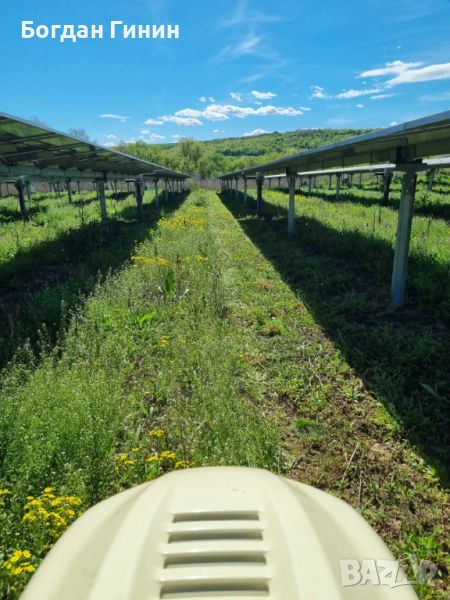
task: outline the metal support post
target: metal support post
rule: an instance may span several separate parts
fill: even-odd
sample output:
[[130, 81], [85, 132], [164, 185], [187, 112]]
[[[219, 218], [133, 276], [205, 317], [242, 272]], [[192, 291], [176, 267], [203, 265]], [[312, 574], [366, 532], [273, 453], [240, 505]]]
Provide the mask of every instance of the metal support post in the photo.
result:
[[136, 178], [134, 183], [135, 187], [135, 195], [137, 207], [137, 216], [139, 220], [143, 220], [143, 181], [141, 177]]
[[257, 215], [259, 216], [261, 214], [262, 210], [262, 195], [264, 180], [264, 176], [260, 173], [256, 173], [257, 196], [256, 209]]
[[158, 182], [158, 178], [155, 178], [154, 181], [154, 192], [155, 196], [154, 200], [155, 206], [158, 210], [159, 208], [159, 201]]
[[22, 216], [23, 220], [27, 218], [27, 210], [25, 200], [25, 183], [23, 178], [19, 178], [15, 183], [18, 194], [19, 199], [19, 203]]
[[295, 222], [295, 175], [288, 175], [289, 195], [288, 218], [288, 238], [290, 239], [294, 236]]
[[67, 178], [66, 183], [68, 197], [68, 201], [70, 205], [72, 202], [72, 195], [71, 184], [71, 180]]
[[392, 172], [387, 169], [385, 169], [383, 176], [383, 197], [382, 201], [383, 205], [387, 206], [389, 202], [389, 199], [390, 189], [392, 178]]
[[98, 198], [100, 203], [101, 219], [101, 223], [106, 226], [107, 220], [107, 214], [105, 194], [105, 180], [100, 179], [95, 182], [97, 190]]
[[341, 174], [337, 174], [336, 177], [336, 200], [339, 201], [340, 199], [340, 194], [341, 178]]
[[391, 289], [392, 307], [395, 308], [402, 306], [404, 302], [407, 274], [407, 270], [409, 247], [415, 195], [417, 172], [415, 168], [407, 168], [403, 175], [402, 188], [400, 202], [395, 253], [394, 258]]

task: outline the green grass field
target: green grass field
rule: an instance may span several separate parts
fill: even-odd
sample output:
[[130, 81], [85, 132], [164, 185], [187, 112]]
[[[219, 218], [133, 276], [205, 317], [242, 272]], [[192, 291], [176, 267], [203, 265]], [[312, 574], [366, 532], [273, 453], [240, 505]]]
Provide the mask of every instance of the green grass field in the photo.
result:
[[0, 321], [2, 378], [0, 392], [0, 590], [4, 598], [15, 598], [49, 548], [78, 514], [102, 498], [173, 469], [224, 464], [259, 466], [311, 484], [345, 499], [362, 513], [413, 575], [414, 560], [432, 560], [440, 569], [434, 581], [417, 587], [420, 598], [446, 599], [449, 573], [448, 542], [450, 294], [449, 280], [450, 242], [446, 197], [440, 193], [419, 196], [413, 234], [407, 306], [397, 314], [387, 309], [399, 186], [394, 186], [391, 206], [378, 208], [379, 191], [346, 189], [338, 203], [326, 189], [296, 196], [297, 232], [293, 241], [286, 240], [286, 192], [266, 190], [262, 218], [255, 218], [255, 201], [201, 190], [175, 195], [156, 212], [151, 192], [145, 195], [145, 220], [139, 224], [133, 198], [108, 199], [109, 227], [101, 228], [98, 204], [92, 194], [75, 195], [73, 204], [52, 195], [35, 197], [27, 223], [19, 219], [16, 198], [0, 200]]

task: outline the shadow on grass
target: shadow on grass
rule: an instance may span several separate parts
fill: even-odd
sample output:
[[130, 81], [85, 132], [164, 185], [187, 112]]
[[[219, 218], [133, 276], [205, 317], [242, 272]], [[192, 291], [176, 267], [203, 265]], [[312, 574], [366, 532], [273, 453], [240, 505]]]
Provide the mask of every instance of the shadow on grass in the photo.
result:
[[137, 221], [135, 207], [125, 207], [115, 215], [111, 215], [105, 228], [98, 221], [62, 233], [57, 239], [39, 242], [15, 254], [13, 258], [0, 266], [0, 368], [4, 367], [26, 340], [30, 340], [31, 345], [35, 350], [43, 340], [45, 344], [53, 345], [65, 326], [65, 322], [73, 308], [82, 300], [107, 273], [118, 270], [129, 258], [135, 245], [149, 236], [156, 226], [160, 216], [170, 214], [179, 208], [189, 192], [172, 195], [167, 203], [160, 202], [160, 211], [156, 210], [153, 204], [144, 203], [144, 220]]
[[450, 267], [423, 255], [413, 255], [410, 260], [407, 303], [404, 309], [395, 312], [388, 309], [393, 252], [391, 245], [370, 233], [338, 231], [313, 218], [301, 216], [296, 219], [296, 234], [293, 240], [287, 240], [286, 210], [263, 201], [263, 217], [255, 218], [256, 203], [250, 197], [246, 204], [222, 193], [221, 198], [247, 235], [272, 263], [292, 290], [299, 295], [314, 317], [375, 397], [382, 401], [401, 427], [402, 434], [414, 444], [429, 463], [433, 465], [445, 485], [449, 485], [450, 445], [450, 286], [449, 280]]
[[[0, 224], [7, 223], [19, 222], [24, 220], [19, 208], [16, 209], [4, 206], [0, 206]], [[38, 205], [34, 205], [27, 208], [27, 219], [31, 219], [38, 214], [47, 212], [47, 207]]]

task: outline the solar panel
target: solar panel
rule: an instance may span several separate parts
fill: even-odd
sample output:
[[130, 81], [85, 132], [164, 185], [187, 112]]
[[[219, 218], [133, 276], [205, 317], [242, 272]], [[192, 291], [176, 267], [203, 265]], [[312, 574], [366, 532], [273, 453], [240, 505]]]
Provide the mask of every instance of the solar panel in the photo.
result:
[[98, 178], [107, 179], [122, 178], [141, 175], [152, 176], [174, 179], [186, 179], [187, 175], [150, 162], [115, 151], [92, 142], [79, 139], [64, 133], [5, 114], [0, 112], [0, 177], [29, 177], [35, 179], [57, 178], [92, 179]]
[[290, 155], [280, 159], [224, 175], [222, 178], [260, 173], [266, 175], [273, 174], [277, 175], [282, 171], [294, 173], [300, 170], [304, 171], [321, 170], [330, 168], [355, 166], [364, 164], [395, 163], [397, 167], [402, 164], [416, 161], [433, 156], [439, 156], [450, 153], [450, 110], [440, 113], [335, 143], [310, 150]]
[[[422, 170], [432, 171], [437, 168], [444, 168], [450, 165], [449, 156], [442, 156], [450, 154], [450, 110], [440, 113], [314, 149], [290, 155], [280, 159], [221, 176], [222, 185], [228, 189], [232, 188], [232, 182], [236, 179], [236, 192], [238, 178], [245, 177], [244, 199], [247, 195], [247, 178], [256, 178], [257, 187], [256, 208], [258, 215], [262, 209], [262, 190], [264, 177], [273, 175], [277, 177], [287, 176], [289, 181], [288, 228], [288, 237], [293, 237], [295, 216], [295, 176], [300, 175], [337, 175], [336, 197], [339, 198], [340, 176], [346, 172], [369, 171], [374, 167], [389, 171], [398, 170], [403, 171], [403, 179], [399, 210], [399, 216], [391, 286], [391, 305], [396, 308], [404, 304], [407, 272], [407, 266], [417, 171]], [[384, 198], [388, 194], [390, 181], [387, 175], [385, 179]]]

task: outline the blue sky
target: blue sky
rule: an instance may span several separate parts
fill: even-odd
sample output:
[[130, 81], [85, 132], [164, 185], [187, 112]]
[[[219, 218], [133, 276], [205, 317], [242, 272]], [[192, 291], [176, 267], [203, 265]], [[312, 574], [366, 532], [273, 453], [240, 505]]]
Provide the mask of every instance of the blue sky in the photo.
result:
[[[282, 0], [94, 0], [13, 0], [1, 0], [0, 43], [2, 62], [0, 111], [24, 117], [35, 115], [57, 129], [83, 128], [102, 145], [140, 138], [152, 142], [175, 142], [180, 136], [201, 139], [247, 135], [260, 131], [287, 131], [302, 128], [331, 127], [379, 127], [450, 109], [450, 2], [446, 0]], [[21, 38], [21, 20], [32, 20], [36, 24], [103, 24], [108, 33], [110, 20], [120, 20], [128, 24], [180, 24], [179, 40], [100, 39], [80, 40], [76, 43]]]

